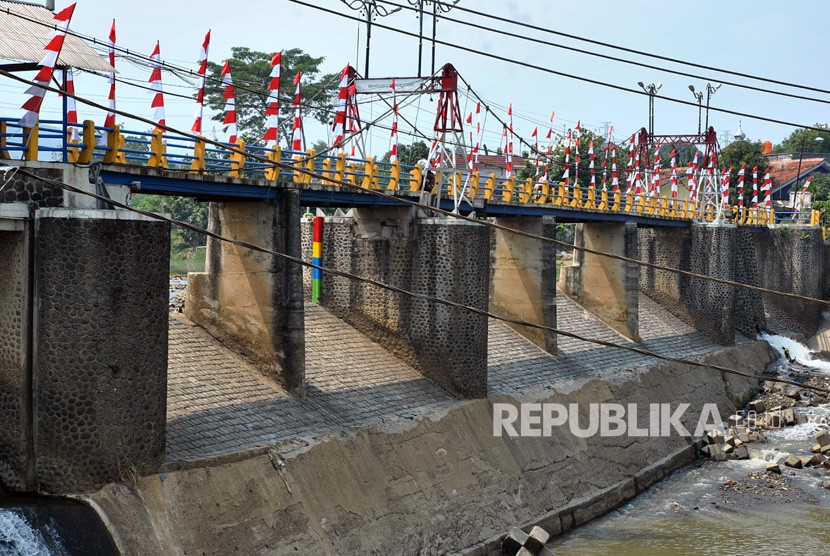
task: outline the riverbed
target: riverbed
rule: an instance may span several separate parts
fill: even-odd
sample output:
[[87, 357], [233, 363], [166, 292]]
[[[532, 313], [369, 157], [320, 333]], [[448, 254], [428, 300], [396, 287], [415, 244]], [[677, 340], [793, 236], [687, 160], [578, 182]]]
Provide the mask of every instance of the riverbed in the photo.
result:
[[[808, 423], [766, 432], [766, 442], [750, 444], [750, 460], [718, 462], [703, 460], [677, 472], [629, 504], [549, 543], [557, 555], [680, 555], [705, 553], [718, 554], [823, 554], [830, 545], [830, 490], [821, 487], [821, 483], [830, 478], [823, 469], [792, 469], [782, 466], [782, 476], [767, 474], [765, 468], [788, 454], [809, 455], [817, 431], [830, 416], [830, 404], [796, 409], [809, 418]], [[781, 357], [768, 370], [790, 379], [805, 371], [816, 377], [830, 375], [830, 364], [803, 345], [783, 337], [763, 335]], [[791, 363], [784, 358], [784, 347], [797, 362]]]

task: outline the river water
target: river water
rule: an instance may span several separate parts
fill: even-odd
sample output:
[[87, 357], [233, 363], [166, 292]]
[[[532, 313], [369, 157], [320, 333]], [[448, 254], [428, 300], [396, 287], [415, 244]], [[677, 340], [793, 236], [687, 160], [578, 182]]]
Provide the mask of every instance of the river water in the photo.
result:
[[[799, 409], [811, 422], [765, 433], [767, 442], [749, 444], [751, 460], [717, 462], [703, 460], [677, 472], [622, 508], [556, 539], [550, 546], [558, 556], [589, 555], [623, 555], [762, 554], [770, 555], [825, 554], [830, 548], [830, 490], [819, 487], [821, 482], [830, 478], [820, 469], [792, 470], [782, 466], [786, 490], [762, 487], [759, 494], [732, 497], [728, 481], [746, 481], [749, 472], [759, 472], [763, 478], [766, 466], [789, 454], [810, 455], [810, 447], [815, 441], [815, 433], [830, 416], [830, 405]], [[788, 369], [808, 370], [814, 375], [830, 375], [830, 362], [822, 360], [805, 346], [782, 336], [762, 335], [779, 354], [781, 358], [770, 367], [783, 376], [788, 376]], [[788, 365], [783, 356], [785, 346], [797, 363]]]

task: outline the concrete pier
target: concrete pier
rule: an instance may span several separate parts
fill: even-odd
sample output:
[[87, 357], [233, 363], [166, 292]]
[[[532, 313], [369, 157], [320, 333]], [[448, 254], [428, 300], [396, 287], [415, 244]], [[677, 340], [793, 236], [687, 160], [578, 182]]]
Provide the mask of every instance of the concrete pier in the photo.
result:
[[[638, 282], [640, 269], [636, 264], [596, 255], [575, 249], [572, 263], [562, 266], [559, 282], [560, 290], [623, 335], [635, 341], [639, 341], [638, 300], [639, 291]], [[575, 245], [611, 253], [634, 259], [638, 259], [637, 227], [633, 222], [621, 223], [604, 223], [576, 224]]]
[[[211, 335], [232, 346], [240, 353], [283, 379], [290, 390], [302, 396], [305, 373], [304, 307], [301, 266], [281, 258], [209, 237], [205, 273], [189, 273], [185, 313], [190, 319], [206, 329]], [[210, 203], [209, 228], [212, 232], [294, 256], [300, 257], [300, 212], [297, 192], [282, 191], [276, 206], [267, 202]]]

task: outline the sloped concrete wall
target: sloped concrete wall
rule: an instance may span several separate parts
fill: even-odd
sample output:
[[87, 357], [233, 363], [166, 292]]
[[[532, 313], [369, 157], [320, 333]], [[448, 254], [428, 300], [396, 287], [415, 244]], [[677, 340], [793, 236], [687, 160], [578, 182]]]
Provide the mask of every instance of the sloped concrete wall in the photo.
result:
[[[461, 550], [516, 526], [541, 520], [556, 535], [619, 506], [695, 456], [690, 439], [675, 435], [663, 437], [577, 437], [568, 426], [554, 427], [551, 436], [513, 438], [493, 436], [493, 402], [515, 403], [514, 398], [463, 401], [443, 412], [415, 422], [402, 420], [347, 436], [328, 437], [298, 451], [277, 446], [285, 465], [279, 472], [267, 455], [207, 468], [174, 471], [139, 479], [134, 490], [114, 484], [91, 496], [113, 525], [122, 547], [130, 554], [261, 554], [443, 554]], [[691, 403], [682, 422], [694, 431], [703, 403], [715, 403], [724, 419], [736, 407], [734, 400], [755, 390], [757, 381], [674, 363], [619, 373], [611, 381], [584, 380], [523, 402], [579, 403], [581, 419], [585, 420], [590, 402], [639, 403], [640, 427], [646, 422], [650, 403]], [[705, 361], [760, 375], [770, 359], [766, 343], [758, 342], [711, 353]]]

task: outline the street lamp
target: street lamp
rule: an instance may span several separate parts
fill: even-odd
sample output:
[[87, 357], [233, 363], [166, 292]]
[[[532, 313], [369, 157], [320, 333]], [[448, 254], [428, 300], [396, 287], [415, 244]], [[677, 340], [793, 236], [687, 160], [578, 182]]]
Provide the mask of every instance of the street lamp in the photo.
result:
[[367, 29], [365, 62], [364, 69], [364, 77], [369, 78], [369, 65], [370, 45], [372, 20], [377, 18], [378, 16], [383, 17], [387, 16], [400, 10], [400, 7], [390, 10], [382, 5], [378, 5], [377, 0], [340, 0], [351, 9], [359, 11], [361, 15], [365, 15]]
[[693, 85], [689, 85], [688, 87], [691, 92], [698, 102], [699, 107], [698, 116], [698, 135], [702, 134], [701, 133], [702, 104], [703, 92], [696, 92], [696, 91]]
[[662, 86], [662, 82], [656, 84], [652, 83], [647, 86], [643, 84], [643, 82], [636, 83], [644, 90], [649, 97], [649, 139], [650, 141], [654, 134], [654, 98]]
[[[796, 179], [795, 190], [795, 194], [798, 195], [800, 179], [801, 169], [801, 165], [805, 146], [806, 138], [806, 129], [804, 135], [802, 139], [798, 167]], [[824, 140], [822, 137], [819, 136], [814, 138], [815, 143], [819, 149]]]
[[437, 18], [438, 12], [447, 13], [457, 5], [460, 0], [447, 0], [443, 1], [437, 0], [407, 0], [412, 6], [417, 6], [419, 15], [419, 45], [418, 68], [418, 77], [421, 77], [421, 71], [422, 49], [424, 4], [432, 4], [432, 16], [433, 20], [432, 37], [432, 74], [435, 75], [435, 56], [436, 44]]
[[707, 92], [706, 115], [706, 122], [705, 126], [708, 132], [709, 127], [708, 122], [709, 111], [709, 107], [710, 99], [721, 86], [721, 84], [714, 86], [710, 83], [707, 83]]

